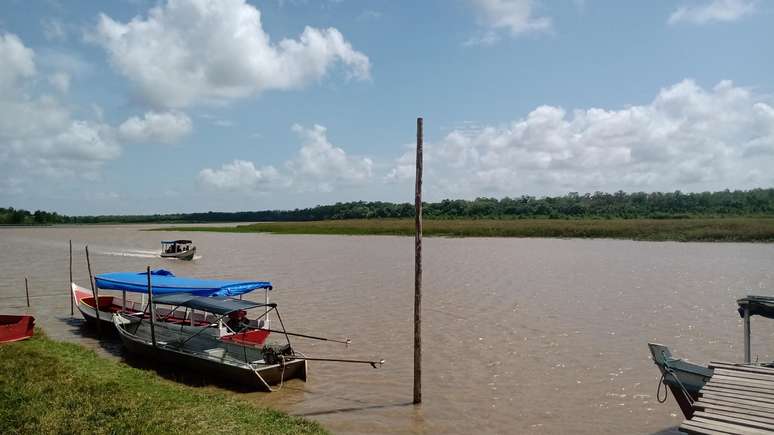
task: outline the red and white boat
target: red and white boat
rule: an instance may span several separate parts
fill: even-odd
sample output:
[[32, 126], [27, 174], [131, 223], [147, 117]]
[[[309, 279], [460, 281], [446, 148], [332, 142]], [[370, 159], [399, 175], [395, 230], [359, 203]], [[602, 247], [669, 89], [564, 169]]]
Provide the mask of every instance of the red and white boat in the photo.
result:
[[29, 315], [0, 315], [0, 343], [5, 343], [18, 341], [30, 338], [34, 332], [34, 317]]
[[[88, 323], [96, 325], [98, 319], [102, 327], [113, 329], [113, 313], [119, 312], [124, 310], [123, 299], [112, 296], [99, 296], [99, 304], [98, 302], [99, 316], [95, 307], [95, 299], [91, 290], [80, 286], [75, 283], [71, 283], [73, 299], [77, 308]], [[143, 307], [141, 302], [126, 301], [126, 311], [134, 313], [142, 313]]]

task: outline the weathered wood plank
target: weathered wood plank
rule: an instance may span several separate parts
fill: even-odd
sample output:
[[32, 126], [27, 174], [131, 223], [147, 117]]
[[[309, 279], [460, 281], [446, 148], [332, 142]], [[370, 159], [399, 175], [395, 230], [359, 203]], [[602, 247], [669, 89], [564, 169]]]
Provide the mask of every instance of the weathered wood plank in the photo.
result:
[[714, 369], [714, 373], [718, 375], [728, 376], [748, 379], [752, 379], [761, 381], [774, 382], [774, 377], [768, 374], [764, 374], [742, 371], [723, 369], [718, 368]]
[[737, 399], [752, 400], [763, 403], [774, 405], [774, 397], [762, 397], [756, 393], [746, 392], [739, 390], [731, 390], [719, 389], [708, 387], [704, 387], [701, 391], [701, 395], [707, 394], [711, 394], [711, 395], [728, 397]]
[[745, 378], [716, 374], [712, 376], [719, 381], [732, 381], [735, 383], [746, 384], [754, 386], [762, 387], [767, 388], [774, 388], [774, 382]]
[[702, 400], [707, 399], [722, 401], [739, 405], [743, 407], [759, 408], [762, 410], [768, 410], [774, 414], [774, 404], [764, 402], [760, 402], [753, 400], [735, 398], [709, 393], [705, 393], [707, 394], [702, 394]]
[[744, 371], [763, 374], [768, 374], [774, 376], [774, 368], [770, 368], [766, 367], [728, 363], [716, 362], [710, 362], [709, 367], [715, 369], [715, 368], [731, 370]]
[[687, 420], [678, 427], [679, 431], [690, 434], [707, 435], [728, 435], [730, 433], [708, 428], [704, 425], [694, 423], [690, 420]]
[[700, 418], [695, 418], [690, 420], [686, 420], [684, 424], [688, 424], [700, 428], [712, 430], [722, 433], [741, 435], [762, 435], [761, 433], [757, 433], [753, 430], [748, 431], [741, 428], [737, 428], [732, 425], [726, 425], [718, 422], [710, 421], [704, 421]]
[[716, 382], [708, 382], [704, 388], [710, 388], [730, 390], [735, 390], [757, 394], [763, 397], [774, 397], [774, 389], [770, 389], [763, 387], [757, 387], [746, 385], [742, 385], [734, 383]]
[[690, 420], [695, 423], [703, 423], [720, 430], [734, 434], [747, 435], [771, 435], [772, 432], [764, 429], [759, 429], [743, 425], [723, 422], [715, 420], [711, 420], [695, 416]]
[[727, 410], [748, 414], [768, 417], [772, 415], [772, 410], [769, 408], [761, 408], [719, 400], [711, 398], [702, 397], [699, 402], [694, 403], [694, 408], [700, 408], [708, 406], [706, 405], [721, 406], [728, 408]]
[[774, 394], [774, 388], [743, 382], [738, 382], [732, 379], [721, 379], [717, 378], [710, 381], [707, 385], [719, 386], [732, 388], [743, 389], [760, 393], [769, 394], [769, 393]]
[[770, 431], [774, 432], [774, 424], [766, 423], [735, 416], [728, 416], [703, 412], [699, 411], [694, 414], [694, 418], [700, 418], [733, 424], [745, 426], [766, 431]]
[[722, 404], [710, 403], [699, 401], [694, 404], [696, 409], [700, 409], [715, 411], [721, 411], [732, 412], [736, 414], [749, 415], [759, 417], [769, 418], [771, 415], [771, 413], [766, 411], [757, 411], [744, 408], [740, 408], [726, 404]]
[[733, 412], [712, 409], [708, 409], [704, 411], [696, 411], [696, 413], [704, 413], [710, 415], [714, 415], [730, 417], [739, 418], [756, 422], [763, 423], [774, 426], [774, 418], [763, 417], [741, 414]]

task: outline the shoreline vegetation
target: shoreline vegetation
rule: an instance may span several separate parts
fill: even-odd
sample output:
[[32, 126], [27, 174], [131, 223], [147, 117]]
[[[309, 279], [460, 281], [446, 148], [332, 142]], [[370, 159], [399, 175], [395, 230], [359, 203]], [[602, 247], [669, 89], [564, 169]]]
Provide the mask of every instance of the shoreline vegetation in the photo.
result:
[[155, 433], [159, 432], [187, 434], [196, 433], [317, 434], [327, 433], [318, 423], [240, 401], [236, 396], [212, 390], [191, 387], [165, 380], [151, 372], [130, 367], [123, 363], [99, 357], [92, 351], [76, 344], [59, 342], [46, 338], [40, 329], [36, 329], [35, 336], [29, 340], [0, 345], [0, 433]]
[[[647, 241], [672, 241], [737, 242], [774, 242], [774, 218], [720, 218], [706, 219], [580, 219], [576, 220], [558, 219], [532, 219], [424, 220], [423, 234], [427, 236], [454, 237], [511, 237], [534, 238], [591, 238], [624, 239]], [[303, 222], [272, 222], [226, 227], [176, 227], [151, 229], [159, 231], [296, 234], [344, 235], [379, 235], [414, 236], [414, 219], [361, 219], [356, 220], [334, 220]]]
[[[428, 219], [675, 219], [734, 217], [774, 217], [774, 188], [694, 193], [671, 192], [637, 193], [616, 192], [572, 193], [562, 196], [536, 198], [526, 195], [516, 198], [478, 198], [474, 200], [446, 199], [439, 202], [423, 203], [423, 216]], [[387, 219], [414, 218], [414, 203], [403, 203], [354, 201], [292, 210], [276, 210], [135, 215], [69, 216], [39, 210], [32, 212], [26, 210], [0, 207], [0, 224], [81, 224], [104, 223], [217, 223], [240, 222], [291, 222], [356, 219]]]

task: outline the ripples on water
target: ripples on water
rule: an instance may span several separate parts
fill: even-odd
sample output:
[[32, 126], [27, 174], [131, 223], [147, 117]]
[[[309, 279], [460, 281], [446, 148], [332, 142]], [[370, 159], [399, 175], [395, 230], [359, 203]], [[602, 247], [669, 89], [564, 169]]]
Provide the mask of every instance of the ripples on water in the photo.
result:
[[[294, 345], [305, 354], [323, 357], [386, 358], [386, 364], [379, 370], [353, 365], [310, 363], [309, 383], [289, 382], [278, 393], [239, 393], [243, 399], [317, 419], [336, 433], [655, 433], [680, 424], [679, 411], [671, 396], [667, 404], [657, 404], [654, 397], [659, 376], [645, 344], [654, 340], [672, 346], [676, 354], [701, 363], [711, 359], [740, 360], [742, 325], [735, 311], [735, 299], [748, 293], [774, 295], [774, 246], [763, 244], [691, 244], [592, 240], [507, 239], [425, 239], [423, 314], [423, 406], [411, 407], [412, 371], [413, 238], [144, 232], [137, 226], [0, 228], [0, 308], [12, 312], [24, 309], [24, 275], [29, 276], [32, 310], [51, 337], [85, 343], [108, 356], [120, 357], [120, 345], [114, 342], [101, 345], [69, 315], [67, 239], [73, 239], [75, 282], [88, 283], [83, 246], [89, 243], [95, 272], [134, 271], [163, 267], [183, 276], [258, 279], [274, 281], [273, 301], [279, 302], [288, 330], [353, 339], [351, 348], [295, 339]], [[201, 255], [191, 262], [157, 258], [159, 239], [192, 237]], [[753, 352], [762, 360], [771, 359], [774, 322], [753, 320]]]

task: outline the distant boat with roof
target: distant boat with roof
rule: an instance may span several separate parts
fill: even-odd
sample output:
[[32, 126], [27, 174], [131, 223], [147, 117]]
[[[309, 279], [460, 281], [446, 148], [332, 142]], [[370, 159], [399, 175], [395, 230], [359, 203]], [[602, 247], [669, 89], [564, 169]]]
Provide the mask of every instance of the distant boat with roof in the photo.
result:
[[161, 241], [162, 250], [161, 248], [161, 258], [173, 258], [183, 260], [192, 260], [196, 252], [196, 246], [192, 245], [192, 240], [174, 240], [172, 241]]

